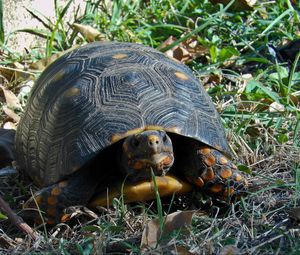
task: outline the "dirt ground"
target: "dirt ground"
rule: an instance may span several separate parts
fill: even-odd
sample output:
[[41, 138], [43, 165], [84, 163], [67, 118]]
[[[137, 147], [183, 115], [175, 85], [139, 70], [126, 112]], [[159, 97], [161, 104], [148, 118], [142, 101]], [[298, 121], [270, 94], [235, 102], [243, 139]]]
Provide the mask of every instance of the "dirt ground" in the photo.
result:
[[[28, 28], [33, 29], [44, 29], [44, 28], [41, 22], [31, 16], [29, 12], [25, 9], [27, 8], [33, 11], [40, 16], [43, 15], [46, 17], [48, 17], [54, 21], [55, 19], [55, 12], [54, 1], [50, 0], [3, 0], [4, 14], [4, 22], [5, 38], [6, 38], [8, 47], [19, 52], [20, 53], [27, 49], [35, 47], [44, 47], [45, 41], [39, 37], [26, 33], [22, 32], [16, 33], [17, 30], [22, 29]], [[67, 18], [73, 15], [75, 9], [79, 6], [81, 10], [83, 10], [85, 0], [74, 0], [71, 5], [67, 14], [66, 17]], [[61, 9], [69, 1], [65, 0], [58, 1]]]

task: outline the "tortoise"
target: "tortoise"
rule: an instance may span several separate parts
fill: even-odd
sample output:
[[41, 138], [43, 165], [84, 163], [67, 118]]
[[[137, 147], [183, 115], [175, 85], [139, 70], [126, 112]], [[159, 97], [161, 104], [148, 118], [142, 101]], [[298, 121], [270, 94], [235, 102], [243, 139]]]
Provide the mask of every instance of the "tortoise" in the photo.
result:
[[[163, 182], [167, 181], [165, 186], [170, 189], [165, 194], [173, 193], [172, 181], [183, 184], [189, 183], [193, 187], [215, 198], [225, 200], [241, 194], [246, 189], [247, 181], [231, 160], [231, 154], [219, 116], [209, 96], [188, 67], [167, 57], [157, 50], [140, 44], [115, 42], [94, 42], [78, 48], [67, 53], [47, 67], [37, 80], [31, 92], [25, 112], [17, 128], [15, 141], [16, 159], [18, 165], [41, 189], [26, 204], [27, 208], [37, 204], [45, 214], [46, 221], [50, 224], [58, 223], [62, 218], [64, 208], [73, 205], [95, 203], [100, 190], [126, 178], [129, 188], [137, 184], [153, 180], [153, 175]], [[190, 189], [180, 188], [184, 193]], [[168, 179], [164, 179], [167, 173]]]

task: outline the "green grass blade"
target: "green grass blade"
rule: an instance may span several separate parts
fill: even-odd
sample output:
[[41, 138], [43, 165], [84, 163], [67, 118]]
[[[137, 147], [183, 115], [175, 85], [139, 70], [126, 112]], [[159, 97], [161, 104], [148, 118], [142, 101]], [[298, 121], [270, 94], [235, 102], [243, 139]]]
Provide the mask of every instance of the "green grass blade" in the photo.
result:
[[258, 36], [259, 38], [264, 35], [270, 30], [279, 22], [286, 16], [290, 14], [293, 11], [290, 9], [288, 9], [285, 11], [280, 15], [272, 22], [271, 23], [262, 33]]
[[0, 0], [0, 41], [3, 45], [5, 38], [4, 32], [3, 17], [3, 2], [4, 1]]
[[42, 23], [44, 27], [50, 30], [52, 30], [52, 29], [51, 25], [47, 24], [42, 18], [37, 15], [38, 12], [32, 10], [28, 8], [26, 8], [27, 12], [29, 12], [30, 15], [37, 20]]
[[59, 18], [62, 19], [64, 17], [70, 6], [73, 1], [74, 0], [69, 0], [68, 2], [62, 10], [59, 15]]
[[192, 31], [186, 35], [177, 40], [169, 45], [161, 49], [160, 50], [160, 51], [165, 52], [171, 49], [181, 43], [185, 41], [194, 35], [200, 32], [206, 28], [210, 25], [213, 24], [214, 20], [217, 17], [219, 17], [223, 15], [229, 8], [234, 2], [236, 0], [232, 0], [226, 7], [217, 13], [213, 15], [203, 24]]
[[296, 56], [295, 61], [293, 63], [292, 68], [289, 75], [288, 87], [287, 100], [287, 104], [291, 103], [290, 102], [290, 94], [292, 87], [294, 75], [296, 71], [297, 66], [299, 61], [300, 53], [300, 51], [299, 51]]
[[36, 29], [22, 29], [15, 31], [18, 32], [24, 32], [39, 36], [40, 37], [47, 39], [48, 38], [51, 36], [51, 33], [47, 31]]
[[294, 133], [293, 142], [294, 144], [299, 146], [300, 144], [299, 145], [300, 141], [299, 139], [300, 135], [300, 113], [297, 117], [297, 121], [295, 126]]

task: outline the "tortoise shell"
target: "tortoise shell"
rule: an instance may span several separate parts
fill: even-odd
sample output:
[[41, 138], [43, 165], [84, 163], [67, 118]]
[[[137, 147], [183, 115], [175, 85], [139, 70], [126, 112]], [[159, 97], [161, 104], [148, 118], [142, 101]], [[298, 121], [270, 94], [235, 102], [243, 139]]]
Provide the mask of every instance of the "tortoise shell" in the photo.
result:
[[192, 138], [208, 145], [230, 156], [230, 150], [226, 141], [224, 131], [220, 122], [220, 118], [210, 98], [190, 69], [182, 64], [168, 58], [163, 54], [152, 48], [132, 43], [106, 42], [94, 42], [69, 52], [50, 65], [41, 75], [34, 85], [24, 114], [18, 126], [16, 134], [16, 151], [18, 165], [30, 175], [38, 185], [45, 186], [60, 180], [79, 169], [101, 151], [121, 139], [133, 134], [149, 129], [160, 129]]

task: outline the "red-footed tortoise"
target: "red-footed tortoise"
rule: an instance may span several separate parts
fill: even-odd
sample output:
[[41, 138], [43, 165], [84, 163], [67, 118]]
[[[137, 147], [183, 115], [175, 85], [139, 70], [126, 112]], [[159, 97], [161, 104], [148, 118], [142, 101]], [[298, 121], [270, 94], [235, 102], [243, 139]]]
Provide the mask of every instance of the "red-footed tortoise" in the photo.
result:
[[[45, 214], [48, 223], [54, 223], [61, 220], [63, 209], [71, 205], [91, 203], [95, 206], [103, 197], [97, 197], [96, 192], [125, 179], [129, 181], [124, 197], [130, 197], [130, 189], [134, 187], [142, 198], [133, 197], [130, 201], [148, 199], [151, 188], [147, 188], [153, 172], [157, 179], [158, 185], [163, 190], [162, 195], [173, 194], [179, 184], [181, 193], [189, 190], [187, 182], [200, 189], [207, 194], [222, 199], [226, 199], [245, 190], [246, 182], [230, 159], [231, 155], [220, 120], [219, 115], [207, 93], [187, 67], [168, 58], [156, 50], [139, 44], [111, 42], [95, 42], [69, 52], [50, 65], [40, 76], [32, 90], [25, 113], [18, 126], [15, 140], [17, 161], [19, 168], [29, 175], [37, 185], [43, 187], [26, 206], [32, 206], [36, 203]], [[176, 176], [162, 177], [168, 172]]]

